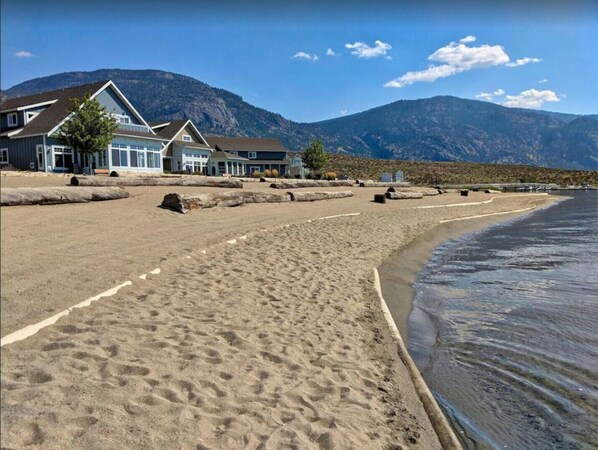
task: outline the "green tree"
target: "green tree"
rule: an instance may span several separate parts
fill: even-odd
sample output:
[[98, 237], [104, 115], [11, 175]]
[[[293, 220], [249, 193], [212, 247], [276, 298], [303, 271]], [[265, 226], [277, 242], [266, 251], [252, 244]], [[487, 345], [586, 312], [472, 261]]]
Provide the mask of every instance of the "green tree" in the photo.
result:
[[327, 164], [329, 155], [325, 152], [323, 144], [319, 139], [314, 141], [310, 142], [309, 146], [305, 149], [302, 155], [302, 160], [304, 165], [308, 168], [314, 173], [321, 171], [325, 166]]
[[117, 119], [109, 115], [105, 107], [100, 104], [98, 100], [92, 99], [87, 95], [81, 99], [76, 98], [70, 99], [71, 105], [69, 110], [70, 116], [67, 120], [61, 127], [55, 137], [61, 144], [71, 148], [80, 155], [80, 161], [83, 161], [83, 155], [88, 155], [88, 160], [91, 161], [91, 155], [106, 150], [114, 136], [114, 131], [118, 128], [118, 123]]

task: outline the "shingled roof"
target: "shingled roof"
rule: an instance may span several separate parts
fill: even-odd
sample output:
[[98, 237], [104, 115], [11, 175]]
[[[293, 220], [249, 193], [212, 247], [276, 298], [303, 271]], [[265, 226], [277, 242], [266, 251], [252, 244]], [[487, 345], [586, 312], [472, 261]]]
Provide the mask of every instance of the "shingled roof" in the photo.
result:
[[25, 125], [18, 137], [46, 134], [63, 121], [69, 115], [70, 101], [71, 98], [77, 98], [81, 99], [87, 94], [92, 95], [109, 82], [108, 80], [53, 91], [5, 100], [0, 107], [0, 111], [4, 112], [27, 106], [55, 101], [44, 110], [33, 120]]
[[237, 138], [225, 137], [217, 137], [209, 136], [205, 138], [210, 146], [219, 150], [227, 152], [234, 151], [266, 151], [287, 152], [287, 150], [278, 139], [268, 138], [249, 138], [241, 137]]
[[[167, 122], [151, 123], [150, 125], [154, 130], [157, 134], [170, 140], [175, 137], [188, 121], [188, 119], [180, 119], [178, 120], [174, 120]], [[161, 127], [158, 125], [163, 125], [166, 124], [165, 126]]]

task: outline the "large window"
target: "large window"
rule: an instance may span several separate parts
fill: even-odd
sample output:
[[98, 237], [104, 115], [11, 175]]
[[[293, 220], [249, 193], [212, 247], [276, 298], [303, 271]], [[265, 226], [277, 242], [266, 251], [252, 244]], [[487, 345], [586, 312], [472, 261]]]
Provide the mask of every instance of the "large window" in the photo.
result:
[[9, 163], [8, 150], [7, 148], [3, 148], [5, 149], [0, 149], [0, 164], [1, 164], [5, 165]]
[[156, 169], [161, 168], [161, 154], [159, 149], [154, 147], [146, 147], [134, 145], [116, 144], [112, 144], [111, 147], [112, 165], [118, 167], [127, 167], [139, 169], [145, 168]]
[[74, 171], [73, 170], [73, 153], [72, 149], [61, 146], [53, 146], [54, 158], [54, 169], [63, 170], [70, 172]]
[[7, 116], [7, 125], [10, 126], [16, 126], [18, 122], [18, 118], [17, 113], [9, 113]]

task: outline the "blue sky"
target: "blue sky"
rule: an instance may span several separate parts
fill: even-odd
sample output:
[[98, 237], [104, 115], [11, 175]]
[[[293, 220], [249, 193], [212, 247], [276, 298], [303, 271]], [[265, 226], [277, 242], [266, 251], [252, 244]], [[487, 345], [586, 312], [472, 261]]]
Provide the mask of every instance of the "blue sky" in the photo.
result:
[[[171, 0], [167, 2], [147, 2], [2, 0], [1, 37], [1, 84], [4, 89], [32, 78], [68, 71], [85, 71], [103, 68], [158, 69], [189, 75], [211, 85], [237, 93], [250, 103], [297, 121], [311, 122], [351, 114], [398, 100], [450, 95], [495, 102], [500, 104], [582, 114], [598, 113], [598, 7], [595, 2], [580, 0], [557, 1], [483, 2], [464, 1], [442, 2], [422, 0], [417, 8], [398, 1], [293, 2], [291, 7], [272, 1], [253, 4], [248, 2]], [[326, 55], [329, 48], [335, 55]]]

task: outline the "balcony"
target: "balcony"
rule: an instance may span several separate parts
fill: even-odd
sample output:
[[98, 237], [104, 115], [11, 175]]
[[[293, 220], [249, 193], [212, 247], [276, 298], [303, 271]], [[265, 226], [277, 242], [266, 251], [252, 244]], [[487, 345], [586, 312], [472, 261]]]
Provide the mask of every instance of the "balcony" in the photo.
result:
[[145, 125], [129, 124], [119, 123], [119, 127], [118, 128], [122, 130], [129, 131], [142, 132], [151, 133], [150, 129], [146, 126]]

